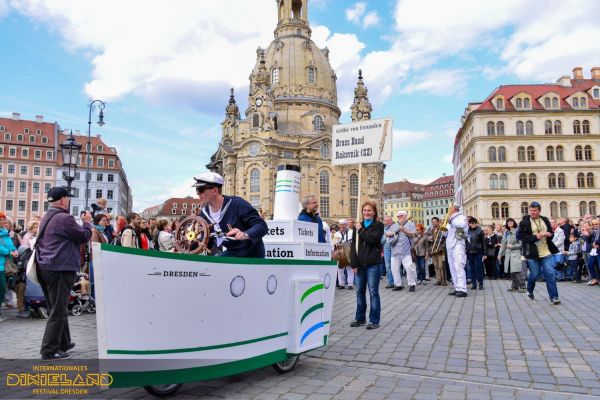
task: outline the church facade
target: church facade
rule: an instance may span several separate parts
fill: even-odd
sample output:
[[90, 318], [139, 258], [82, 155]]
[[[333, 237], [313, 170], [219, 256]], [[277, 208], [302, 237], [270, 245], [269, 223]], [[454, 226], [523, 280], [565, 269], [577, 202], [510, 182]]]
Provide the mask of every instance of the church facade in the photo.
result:
[[[279, 0], [277, 4], [278, 12], [278, 23], [274, 33], [274, 39], [266, 49], [258, 47], [255, 65], [250, 75], [248, 105], [242, 118], [232, 89], [222, 126], [222, 137], [217, 149], [206, 168], [222, 175], [225, 181], [223, 193], [243, 197], [262, 211], [267, 218], [272, 217], [277, 166], [296, 165], [301, 168], [301, 197], [315, 193], [319, 200], [321, 217], [330, 221], [356, 215], [359, 200], [374, 199], [382, 206], [384, 163], [363, 164], [362, 177], [359, 188], [359, 165], [331, 166], [332, 127], [339, 123], [341, 112], [337, 104], [336, 75], [329, 62], [329, 49], [319, 49], [311, 39], [311, 30], [308, 20], [308, 0]], [[371, 119], [372, 109], [360, 70], [351, 109], [352, 122]]]

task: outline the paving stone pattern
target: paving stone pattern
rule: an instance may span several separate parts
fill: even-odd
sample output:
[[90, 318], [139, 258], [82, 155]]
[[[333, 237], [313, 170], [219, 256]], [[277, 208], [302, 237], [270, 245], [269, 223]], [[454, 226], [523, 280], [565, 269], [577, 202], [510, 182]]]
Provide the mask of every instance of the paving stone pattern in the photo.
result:
[[[270, 367], [219, 380], [185, 384], [177, 394], [176, 399], [393, 399], [575, 399], [600, 398], [600, 315], [597, 311], [600, 304], [600, 288], [568, 282], [558, 283], [562, 305], [554, 306], [549, 303], [544, 283], [537, 285], [535, 302], [530, 300], [523, 294], [507, 292], [509, 281], [485, 281], [486, 290], [469, 291], [469, 297], [462, 299], [447, 295], [449, 288], [432, 285], [434, 279], [427, 286], [417, 286], [416, 293], [386, 291], [381, 283], [382, 318], [381, 327], [375, 330], [348, 327], [355, 314], [355, 291], [337, 290], [329, 346], [308, 353], [291, 373], [278, 376]], [[22, 358], [37, 358], [44, 325], [43, 320], [17, 319], [14, 310], [3, 309], [1, 314], [9, 319], [0, 324], [0, 357], [5, 359]], [[77, 345], [74, 356], [78, 358], [95, 358], [97, 353], [94, 315], [70, 317], [71, 334]], [[105, 390], [100, 397], [135, 399], [148, 398], [146, 392], [138, 388]]]

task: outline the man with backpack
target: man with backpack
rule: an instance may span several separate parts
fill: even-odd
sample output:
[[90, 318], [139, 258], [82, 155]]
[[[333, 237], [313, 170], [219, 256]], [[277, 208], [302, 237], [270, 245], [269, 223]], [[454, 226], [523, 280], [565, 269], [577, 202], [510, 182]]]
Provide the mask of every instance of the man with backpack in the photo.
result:
[[126, 220], [127, 224], [122, 230], [119, 235], [119, 239], [120, 245], [124, 247], [137, 248], [139, 247], [138, 237], [137, 232], [140, 228], [141, 217], [136, 213], [131, 212], [126, 215]]

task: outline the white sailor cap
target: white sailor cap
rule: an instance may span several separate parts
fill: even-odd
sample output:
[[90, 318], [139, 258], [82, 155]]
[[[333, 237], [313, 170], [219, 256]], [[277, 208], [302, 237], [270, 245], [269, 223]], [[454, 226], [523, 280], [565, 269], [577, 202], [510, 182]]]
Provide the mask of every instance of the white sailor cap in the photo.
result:
[[397, 212], [397, 216], [404, 215], [404, 216], [408, 216], [408, 212], [404, 210], [401, 210]]
[[195, 181], [194, 187], [202, 187], [206, 186], [217, 187], [222, 187], [224, 183], [223, 177], [217, 173], [213, 172], [206, 172], [194, 177]]
[[348, 220], [344, 218], [338, 220], [338, 224], [348, 225], [346, 224], [348, 224]]

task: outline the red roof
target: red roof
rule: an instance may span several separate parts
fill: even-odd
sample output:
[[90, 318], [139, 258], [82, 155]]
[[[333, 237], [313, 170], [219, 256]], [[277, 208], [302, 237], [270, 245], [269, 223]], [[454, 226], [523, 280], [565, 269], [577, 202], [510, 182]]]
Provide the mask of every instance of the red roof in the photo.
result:
[[503, 85], [494, 90], [479, 107], [474, 110], [479, 111], [497, 111], [495, 107], [492, 103], [492, 99], [499, 95], [503, 95], [505, 98], [504, 111], [517, 111], [509, 100], [520, 93], [525, 93], [531, 96], [532, 100], [532, 110], [545, 110], [544, 106], [537, 100], [546, 94], [552, 92], [558, 95], [561, 100], [561, 110], [571, 110], [573, 109], [566, 99], [573, 94], [578, 92], [582, 92], [586, 93], [588, 109], [600, 109], [600, 99], [595, 99], [589, 95], [588, 90], [595, 86], [600, 87], [600, 81], [592, 79], [570, 79], [571, 87], [563, 86], [557, 83], [514, 85]]
[[[442, 198], [446, 198], [450, 196], [454, 196], [454, 175], [449, 175], [447, 176], [443, 176], [435, 180], [426, 186], [425, 189], [424, 199]], [[444, 191], [449, 191], [445, 194]], [[436, 196], [436, 190], [438, 193]]]

